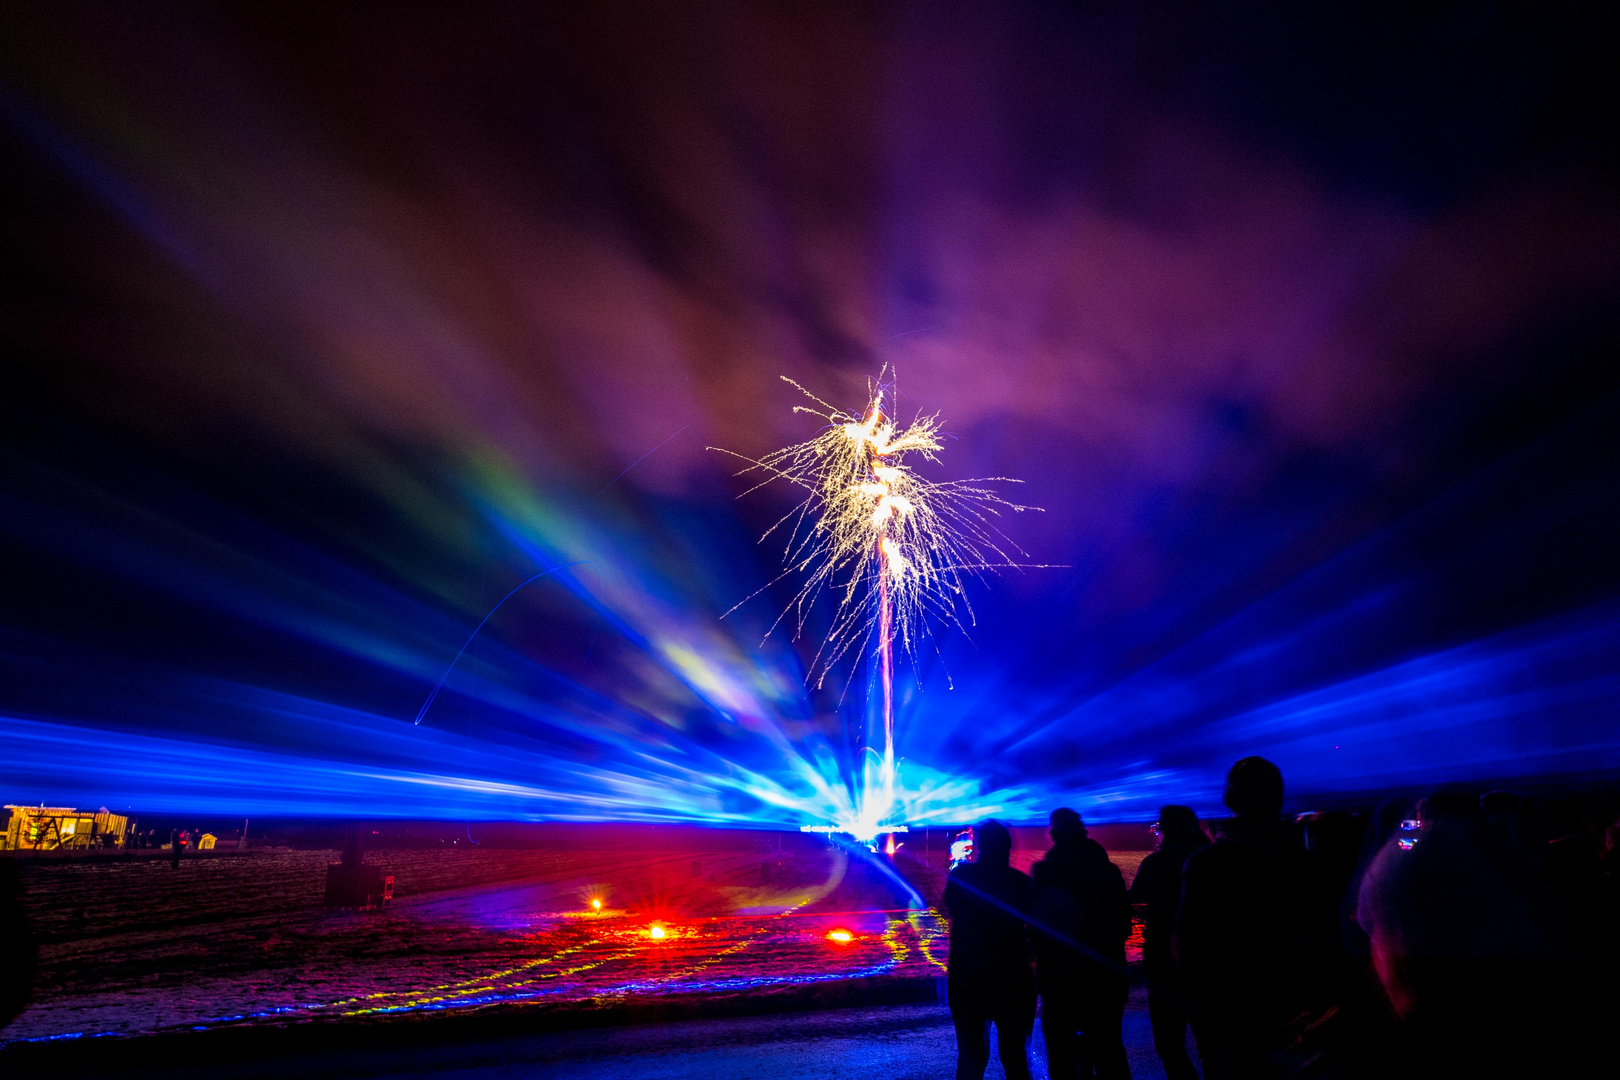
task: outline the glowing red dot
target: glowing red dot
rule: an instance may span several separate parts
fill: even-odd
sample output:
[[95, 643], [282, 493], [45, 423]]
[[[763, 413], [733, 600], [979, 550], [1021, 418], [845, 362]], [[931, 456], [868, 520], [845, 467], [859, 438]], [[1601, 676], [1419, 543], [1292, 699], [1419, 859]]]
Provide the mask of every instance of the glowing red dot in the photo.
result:
[[849, 943], [854, 939], [854, 935], [849, 931], [841, 928], [831, 930], [826, 936], [828, 940], [836, 943], [843, 944]]

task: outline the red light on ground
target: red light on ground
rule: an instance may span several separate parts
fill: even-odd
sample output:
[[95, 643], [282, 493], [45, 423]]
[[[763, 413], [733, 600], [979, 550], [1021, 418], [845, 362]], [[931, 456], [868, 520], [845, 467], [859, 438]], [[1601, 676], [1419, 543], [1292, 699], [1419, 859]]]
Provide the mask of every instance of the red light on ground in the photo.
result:
[[649, 937], [655, 940], [663, 940], [666, 936], [666, 931], [664, 927], [658, 925], [654, 925], [649, 928]]
[[854, 941], [854, 936], [849, 930], [839, 928], [831, 930], [826, 936], [827, 940], [840, 944], [846, 944]]

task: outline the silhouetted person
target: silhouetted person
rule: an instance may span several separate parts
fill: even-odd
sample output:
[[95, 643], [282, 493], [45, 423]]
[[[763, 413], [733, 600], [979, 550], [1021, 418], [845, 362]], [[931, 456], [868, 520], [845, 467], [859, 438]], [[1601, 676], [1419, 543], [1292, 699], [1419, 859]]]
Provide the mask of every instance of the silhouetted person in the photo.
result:
[[1311, 855], [1329, 895], [1336, 898], [1344, 896], [1358, 866], [1367, 824], [1365, 816], [1346, 811], [1328, 811], [1313, 813], [1301, 819], [1303, 845]]
[[1199, 1080], [1185, 1045], [1191, 1015], [1187, 993], [1170, 948], [1182, 886], [1182, 872], [1185, 861], [1193, 853], [1209, 843], [1193, 810], [1187, 806], [1167, 805], [1161, 808], [1157, 830], [1160, 838], [1158, 850], [1144, 858], [1130, 889], [1130, 901], [1146, 905], [1143, 953], [1143, 965], [1148, 984], [1148, 1005], [1155, 1048], [1163, 1063], [1168, 1080]]
[[[1594, 942], [1595, 954], [1591, 961], [1595, 967], [1611, 976], [1615, 970], [1620, 970], [1620, 812], [1611, 804], [1606, 815], [1606, 821], [1600, 834], [1598, 900], [1601, 922]], [[1620, 987], [1612, 977], [1606, 977], [1601, 992], [1595, 997], [1598, 1007], [1606, 1006], [1612, 1013], [1620, 1008]]]
[[177, 869], [180, 863], [182, 851], [181, 833], [177, 830], [171, 830], [171, 854], [170, 859], [172, 868]]
[[1383, 848], [1400, 830], [1402, 822], [1416, 814], [1416, 799], [1406, 796], [1393, 796], [1383, 800], [1373, 811], [1365, 828], [1361, 853], [1341, 900], [1341, 945], [1352, 960], [1370, 970], [1371, 961], [1368, 937], [1357, 918], [1357, 908], [1361, 884], [1372, 863]]
[[1006, 827], [991, 819], [976, 827], [976, 861], [958, 867], [949, 874], [943, 900], [950, 919], [950, 945], [947, 981], [948, 1000], [958, 1042], [957, 1080], [982, 1080], [989, 1060], [989, 1026], [993, 1022], [997, 1028], [998, 1052], [1008, 1080], [1025, 1080], [1030, 1076], [1026, 1047], [1034, 1022], [1036, 993], [1024, 920], [1032, 902], [1031, 878], [1009, 866], [1011, 839]]
[[16, 868], [9, 859], [0, 859], [0, 1030], [23, 1011], [30, 998], [37, 966], [37, 950], [23, 902], [23, 886]]
[[1612, 1045], [1596, 1045], [1598, 1039], [1613, 1044], [1614, 1017], [1620, 1009], [1620, 913], [1604, 863], [1610, 852], [1608, 835], [1617, 813], [1612, 795], [1590, 792], [1557, 801], [1557, 809], [1540, 815], [1548, 826], [1525, 846], [1539, 848], [1532, 858], [1519, 860], [1519, 880], [1547, 937], [1553, 966], [1552, 978], [1560, 989], [1560, 1021], [1569, 1024], [1568, 1057], [1613, 1055]]
[[1293, 829], [1278, 819], [1283, 799], [1283, 778], [1276, 766], [1261, 757], [1240, 759], [1229, 771], [1224, 801], [1234, 814], [1216, 842], [1192, 853], [1186, 860], [1174, 944], [1177, 960], [1191, 996], [1194, 1028], [1207, 1079], [1265, 1077], [1278, 1073], [1277, 1055], [1288, 1047], [1290, 1024], [1321, 1002], [1323, 982], [1334, 970], [1336, 929], [1332, 902], [1324, 895], [1315, 868]]
[[1386, 843], [1367, 871], [1359, 891], [1358, 918], [1369, 935], [1374, 966], [1407, 1035], [1414, 1075], [1541, 1075], [1569, 1037], [1552, 1024], [1546, 1004], [1553, 993], [1569, 989], [1553, 985], [1548, 943], [1512, 867], [1494, 853], [1489, 824], [1474, 799], [1444, 793], [1424, 799], [1419, 807], [1419, 833]]
[[1121, 1035], [1122, 1016], [1128, 995], [1124, 946], [1131, 928], [1131, 912], [1122, 875], [1098, 842], [1090, 839], [1077, 811], [1062, 807], [1051, 814], [1049, 833], [1054, 845], [1033, 867], [1038, 985], [1050, 1076], [1055, 1080], [1094, 1076], [1106, 1080], [1130, 1076]]

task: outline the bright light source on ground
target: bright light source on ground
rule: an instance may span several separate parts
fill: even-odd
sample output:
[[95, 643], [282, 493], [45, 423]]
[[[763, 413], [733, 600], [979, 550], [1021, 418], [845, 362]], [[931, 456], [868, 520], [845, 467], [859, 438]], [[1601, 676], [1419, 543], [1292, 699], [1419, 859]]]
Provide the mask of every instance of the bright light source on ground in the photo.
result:
[[591, 899], [590, 904], [591, 908], [596, 911], [600, 911], [602, 908], [602, 901], [599, 899]]
[[655, 940], [663, 940], [666, 936], [666, 931], [662, 926], [654, 925], [649, 928], [649, 936]]
[[826, 936], [828, 940], [836, 943], [843, 944], [849, 943], [853, 940], [854, 936], [849, 930], [839, 928], [831, 930]]

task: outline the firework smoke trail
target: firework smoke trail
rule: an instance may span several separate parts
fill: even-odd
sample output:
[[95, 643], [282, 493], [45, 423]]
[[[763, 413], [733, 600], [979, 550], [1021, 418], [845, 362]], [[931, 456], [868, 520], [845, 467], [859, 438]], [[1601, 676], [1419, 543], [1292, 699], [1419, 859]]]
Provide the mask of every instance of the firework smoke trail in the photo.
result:
[[966, 578], [992, 569], [1019, 566], [1005, 549], [1019, 550], [994, 523], [1000, 511], [1033, 509], [1004, 500], [986, 484], [1019, 482], [1001, 477], [949, 482], [928, 481], [904, 461], [908, 455], [938, 463], [941, 426], [937, 415], [919, 417], [903, 430], [885, 413], [884, 402], [893, 389], [881, 381], [869, 387], [868, 403], [860, 415], [842, 412], [786, 377], [782, 378], [815, 404], [793, 410], [823, 418], [828, 425], [814, 438], [756, 459], [721, 450], [748, 463], [737, 475], [763, 473], [763, 479], [745, 495], [781, 478], [806, 491], [805, 497], [760, 539], [786, 532], [783, 577], [804, 574], [804, 583], [770, 628], [773, 632], [791, 612], [801, 633], [814, 600], [825, 590], [836, 599], [832, 628], [811, 661], [811, 677], [819, 687], [833, 665], [854, 650], [876, 657], [881, 682], [884, 739], [877, 793], [864, 781], [858, 814], [861, 831], [874, 831], [896, 812], [893, 692], [895, 641], [914, 661], [919, 647], [930, 638], [930, 618], [965, 630], [975, 618], [963, 585]]

